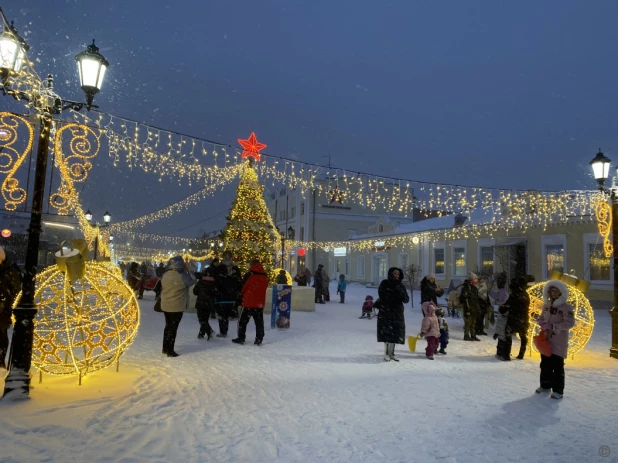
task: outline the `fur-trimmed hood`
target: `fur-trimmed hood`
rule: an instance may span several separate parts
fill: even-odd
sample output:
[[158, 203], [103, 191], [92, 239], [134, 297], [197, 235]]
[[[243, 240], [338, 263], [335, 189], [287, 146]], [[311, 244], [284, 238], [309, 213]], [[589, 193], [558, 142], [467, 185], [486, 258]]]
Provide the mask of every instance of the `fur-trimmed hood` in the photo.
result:
[[433, 303], [432, 301], [427, 301], [423, 303], [422, 304], [422, 309], [425, 316], [434, 316], [436, 311], [436, 307]]
[[568, 301], [569, 293], [568, 286], [561, 281], [557, 280], [549, 280], [545, 285], [543, 291], [544, 299], [547, 304], [551, 304], [551, 299], [549, 293], [549, 289], [552, 287], [557, 287], [561, 294], [558, 299], [555, 300], [553, 304], [555, 308], [556, 307], [564, 304]]

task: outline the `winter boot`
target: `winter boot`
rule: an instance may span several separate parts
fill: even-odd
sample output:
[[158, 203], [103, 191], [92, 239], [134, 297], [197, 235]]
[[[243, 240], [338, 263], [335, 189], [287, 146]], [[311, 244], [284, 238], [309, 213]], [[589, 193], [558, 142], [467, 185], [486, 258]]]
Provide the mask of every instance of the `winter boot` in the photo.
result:
[[438, 352], [439, 354], [446, 355], [447, 353], [444, 348], [440, 348]]
[[[244, 345], [245, 340], [244, 339], [236, 338], [231, 340], [233, 341], [232, 342], [237, 344]], [[219, 336], [218, 334], [217, 336]]]
[[428, 356], [430, 357], [425, 357], [430, 360], [434, 360], [434, 357], [432, 356]]
[[167, 357], [178, 357], [179, 355], [179, 354], [172, 350], [173, 351], [167, 352]]
[[552, 392], [551, 397], [553, 399], [562, 399], [563, 397], [563, 395], [557, 392]]
[[471, 341], [471, 339], [469, 335], [467, 334], [465, 334], [464, 337], [464, 341]]
[[395, 347], [395, 343], [389, 343], [389, 359], [398, 362], [399, 360], [399, 359], [395, 357], [395, 352], [394, 354]]
[[546, 392], [550, 392], [551, 390], [552, 389], [548, 388], [538, 387], [535, 392], [537, 393], [537, 394]]
[[258, 346], [261, 346], [262, 342], [263, 341], [259, 339], [255, 339], [254, 344]]
[[476, 336], [475, 334], [472, 338], [471, 336], [471, 340], [474, 341], [480, 341], [478, 342], [482, 341], [477, 337]]
[[389, 353], [389, 349], [390, 343], [385, 343], [384, 345], [385, 349], [384, 356], [384, 361], [388, 362], [389, 361], [391, 360]]
[[205, 337], [204, 333], [199, 332], [197, 338], [200, 339], [204, 339], [204, 335]]
[[514, 358], [518, 359], [524, 359], [524, 355], [520, 353], [517, 357]]
[[215, 336], [221, 338], [226, 338], [227, 336], [227, 334], [222, 334], [220, 333]]

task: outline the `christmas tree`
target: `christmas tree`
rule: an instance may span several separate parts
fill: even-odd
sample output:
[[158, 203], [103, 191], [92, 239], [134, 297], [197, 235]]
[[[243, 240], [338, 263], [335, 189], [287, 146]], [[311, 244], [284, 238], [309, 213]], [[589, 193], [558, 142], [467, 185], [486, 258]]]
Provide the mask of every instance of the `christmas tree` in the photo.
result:
[[253, 259], [258, 259], [261, 263], [269, 276], [272, 271], [275, 248], [275, 231], [272, 225], [272, 220], [263, 197], [264, 187], [259, 183], [257, 174], [249, 161], [245, 167], [237, 191], [237, 195], [232, 204], [231, 212], [227, 217], [227, 224], [221, 235], [224, 244], [224, 248], [232, 253], [234, 262], [238, 264], [243, 273], [248, 270]]

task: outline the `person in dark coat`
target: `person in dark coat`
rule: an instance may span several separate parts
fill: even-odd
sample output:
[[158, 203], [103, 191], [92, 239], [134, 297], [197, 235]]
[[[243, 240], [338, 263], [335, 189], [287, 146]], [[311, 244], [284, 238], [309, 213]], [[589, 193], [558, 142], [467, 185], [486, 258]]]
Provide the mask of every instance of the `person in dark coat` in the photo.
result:
[[[422, 278], [420, 286], [421, 288], [421, 305], [425, 302], [433, 302], [434, 306], [438, 307], [437, 298], [442, 297], [444, 294], [444, 289], [440, 288], [435, 282], [435, 275], [431, 273]], [[424, 312], [422, 316], [425, 316]]]
[[282, 269], [279, 272], [278, 276], [276, 278], [276, 284], [288, 285], [287, 284], [287, 280], [286, 271]]
[[142, 262], [142, 263], [139, 267], [139, 280], [137, 285], [138, 291], [138, 299], [143, 299], [144, 287], [147, 279], [148, 271], [148, 267], [146, 263], [147, 262]]
[[4, 249], [0, 246], [0, 369], [6, 369], [6, 363], [5, 363], [9, 342], [7, 331], [12, 323], [12, 308], [21, 288], [21, 273], [17, 267], [6, 255]]
[[323, 265], [319, 263], [318, 268], [314, 274], [315, 299], [315, 303], [325, 304], [324, 280], [323, 271]]
[[402, 270], [396, 267], [391, 267], [388, 272], [388, 277], [380, 283], [378, 291], [380, 302], [380, 311], [378, 316], [377, 331], [377, 341], [385, 343], [384, 361], [388, 361], [393, 360], [398, 361], [394, 354], [395, 344], [405, 344], [405, 329], [404, 304], [409, 302], [409, 296], [402, 280], [403, 274]]
[[236, 285], [236, 292], [237, 296], [235, 304], [230, 312], [230, 319], [236, 320], [239, 316], [239, 306], [242, 306], [242, 296], [241, 291], [243, 284], [243, 276], [240, 269], [237, 265], [233, 265], [231, 275]]
[[511, 292], [505, 304], [499, 307], [499, 311], [502, 315], [509, 314], [506, 323], [504, 340], [498, 341], [496, 358], [505, 361], [511, 361], [512, 334], [516, 333], [519, 334], [521, 341], [520, 350], [517, 359], [523, 359], [526, 351], [528, 340], [527, 336], [529, 325], [529, 310], [530, 300], [527, 291], [527, 283], [525, 278], [521, 277], [512, 279], [509, 288]]
[[235, 305], [238, 297], [238, 285], [232, 276], [227, 274], [227, 266], [222, 263], [217, 267], [217, 273], [215, 278], [216, 286], [215, 309], [219, 325], [219, 333], [215, 336], [223, 338], [227, 337], [229, 325], [229, 316], [232, 309]]
[[165, 267], [163, 263], [164, 262], [160, 262], [158, 267], [156, 269], [155, 273], [158, 278], [162, 278], [162, 277], [165, 272]]
[[470, 272], [464, 281], [460, 296], [460, 302], [462, 306], [464, 318], [464, 341], [481, 341], [476, 335], [476, 319], [479, 315], [480, 309], [479, 294], [476, 285], [478, 278], [476, 274]]
[[135, 262], [131, 262], [128, 269], [127, 274], [127, 282], [133, 291], [137, 291], [137, 285], [140, 277], [139, 272], [139, 265]]
[[307, 286], [308, 283], [306, 274], [303, 272], [299, 271], [299, 273], [294, 277], [294, 281], [296, 281], [299, 287], [300, 286]]
[[198, 320], [200, 325], [200, 329], [197, 338], [203, 340], [206, 335], [208, 340], [210, 340], [214, 331], [209, 323], [210, 314], [214, 311], [216, 292], [215, 269], [211, 267], [206, 267], [198, 279], [196, 284], [193, 289], [193, 292], [197, 297], [195, 306], [197, 311]]

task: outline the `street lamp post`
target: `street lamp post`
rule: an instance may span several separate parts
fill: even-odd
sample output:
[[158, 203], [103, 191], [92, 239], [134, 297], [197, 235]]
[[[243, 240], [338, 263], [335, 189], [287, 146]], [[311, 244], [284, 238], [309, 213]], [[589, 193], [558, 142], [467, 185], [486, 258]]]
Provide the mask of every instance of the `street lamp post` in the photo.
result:
[[[34, 321], [37, 311], [34, 299], [39, 247], [40, 241], [42, 212], [44, 200], [48, 155], [53, 116], [67, 109], [80, 110], [84, 108], [91, 109], [94, 95], [93, 89], [82, 87], [86, 93], [87, 104], [61, 99], [53, 90], [53, 77], [49, 74], [42, 88], [29, 93], [13, 88], [13, 79], [21, 73], [27, 60], [28, 45], [12, 24], [0, 34], [0, 86], [4, 95], [9, 95], [18, 100], [26, 100], [39, 117], [39, 132], [31, 213], [21, 299], [14, 312], [15, 320], [9, 360], [9, 372], [5, 380], [4, 396], [15, 398], [27, 398], [30, 390], [30, 371], [32, 356]], [[97, 79], [95, 83], [96, 91], [100, 90], [105, 70], [109, 64], [102, 56], [86, 55], [82, 54], [75, 56], [80, 70], [80, 77], [96, 71]], [[7, 24], [4, 14], [0, 9], [0, 13]], [[92, 80], [85, 83], [92, 84]]]
[[[94, 225], [90, 224], [96, 229], [96, 234], [94, 246], [94, 253], [93, 260], [97, 260], [98, 251], [99, 233], [101, 226], [97, 221]], [[111, 221], [111, 216], [107, 210], [103, 216], [104, 222], [103, 227], [107, 228]], [[88, 209], [85, 215], [88, 222], [90, 223], [93, 217], [92, 213]], [[110, 235], [110, 241], [113, 239]]]
[[611, 204], [612, 216], [611, 220], [612, 226], [613, 254], [613, 270], [614, 276], [613, 293], [613, 306], [610, 311], [610, 315], [612, 320], [612, 345], [610, 349], [610, 357], [618, 359], [618, 187], [616, 184], [616, 178], [618, 178], [618, 167], [616, 167], [616, 176], [613, 181], [612, 187], [607, 190], [604, 186], [605, 181], [609, 178], [609, 169], [611, 162], [600, 150], [590, 163], [595, 178], [599, 184], [599, 189], [606, 194], [609, 193]]

